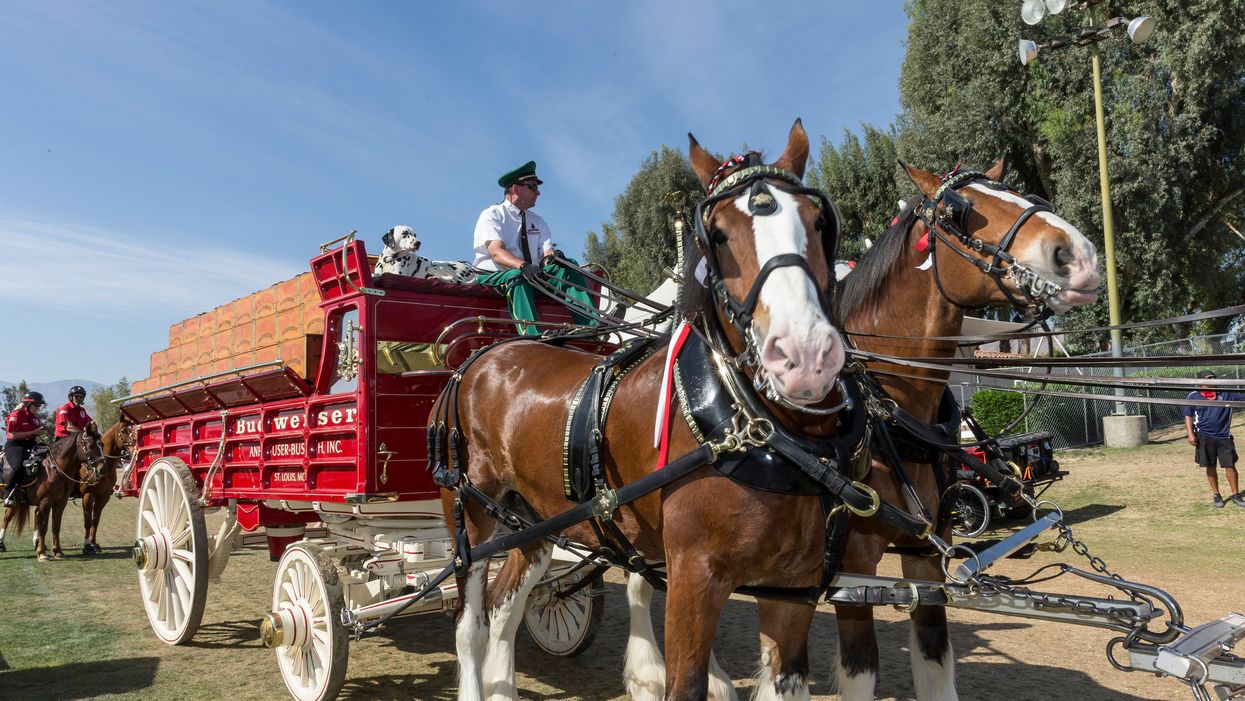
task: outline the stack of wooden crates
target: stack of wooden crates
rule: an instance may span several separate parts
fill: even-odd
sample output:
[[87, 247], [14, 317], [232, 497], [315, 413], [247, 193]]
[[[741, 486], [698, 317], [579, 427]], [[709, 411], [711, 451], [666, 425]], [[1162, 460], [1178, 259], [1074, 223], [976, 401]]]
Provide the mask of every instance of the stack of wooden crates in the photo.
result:
[[280, 360], [303, 377], [315, 372], [321, 348], [323, 324], [319, 293], [312, 275], [308, 272], [170, 326], [168, 348], [150, 354], [150, 377], [132, 382], [131, 394], [140, 394], [202, 377]]

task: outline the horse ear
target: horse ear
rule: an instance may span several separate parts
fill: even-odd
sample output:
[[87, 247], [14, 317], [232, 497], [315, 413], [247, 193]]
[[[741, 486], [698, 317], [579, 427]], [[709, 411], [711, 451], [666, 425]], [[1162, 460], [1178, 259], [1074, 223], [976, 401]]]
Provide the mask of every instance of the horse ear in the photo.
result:
[[716, 158], [700, 146], [694, 136], [689, 131], [689, 159], [693, 168], [703, 187], [707, 190], [710, 182], [719, 165]]
[[991, 180], [1001, 182], [1006, 171], [1007, 161], [1007, 156], [1005, 155], [989, 169], [984, 174]]
[[941, 179], [936, 175], [907, 164], [901, 160], [898, 160], [899, 165], [904, 169], [906, 175], [922, 194], [926, 198], [930, 197], [938, 188], [941, 184]]
[[809, 147], [808, 136], [802, 125], [802, 120], [797, 117], [790, 131], [788, 143], [784, 152], [773, 164], [776, 167], [792, 172], [798, 177], [803, 178], [809, 153]]

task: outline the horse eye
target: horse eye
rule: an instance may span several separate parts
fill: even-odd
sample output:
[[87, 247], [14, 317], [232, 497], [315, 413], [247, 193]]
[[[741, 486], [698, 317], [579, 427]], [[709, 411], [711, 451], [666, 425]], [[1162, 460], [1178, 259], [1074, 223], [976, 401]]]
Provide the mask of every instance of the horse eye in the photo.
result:
[[726, 243], [728, 239], [727, 235], [720, 229], [715, 228], [710, 231], [710, 238], [713, 243], [717, 245], [721, 245]]

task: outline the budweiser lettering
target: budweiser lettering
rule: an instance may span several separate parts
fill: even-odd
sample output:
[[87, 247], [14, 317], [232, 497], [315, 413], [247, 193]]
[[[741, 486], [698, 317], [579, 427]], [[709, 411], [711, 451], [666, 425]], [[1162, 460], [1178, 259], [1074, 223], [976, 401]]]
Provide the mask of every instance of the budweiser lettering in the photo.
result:
[[[355, 424], [357, 416], [357, 408], [353, 406], [341, 406], [337, 407], [327, 407], [316, 412], [310, 422], [308, 415], [300, 411], [279, 414], [271, 417], [271, 429], [275, 431], [298, 430], [310, 425], [314, 428], [330, 426]], [[255, 435], [264, 431], [264, 423], [259, 415], [237, 417], [234, 421], [233, 435]]]

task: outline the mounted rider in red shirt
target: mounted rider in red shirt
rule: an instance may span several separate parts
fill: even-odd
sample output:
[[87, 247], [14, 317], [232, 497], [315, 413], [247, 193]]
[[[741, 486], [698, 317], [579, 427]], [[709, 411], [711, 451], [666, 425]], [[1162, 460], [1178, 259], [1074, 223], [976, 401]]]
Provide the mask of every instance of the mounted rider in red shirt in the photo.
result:
[[83, 405], [86, 394], [85, 389], [81, 386], [73, 386], [68, 393], [68, 401], [57, 410], [55, 421], [55, 436], [59, 438], [84, 430], [92, 423], [92, 419]]
[[11, 506], [14, 492], [19, 485], [27, 481], [25, 462], [35, 448], [38, 436], [44, 433], [45, 429], [37, 415], [37, 408], [46, 404], [41, 393], [29, 390], [23, 397], [20, 403], [8, 416], [6, 422], [6, 433], [7, 439], [4, 449], [5, 459], [11, 470], [11, 476], [7, 483], [4, 504]]

